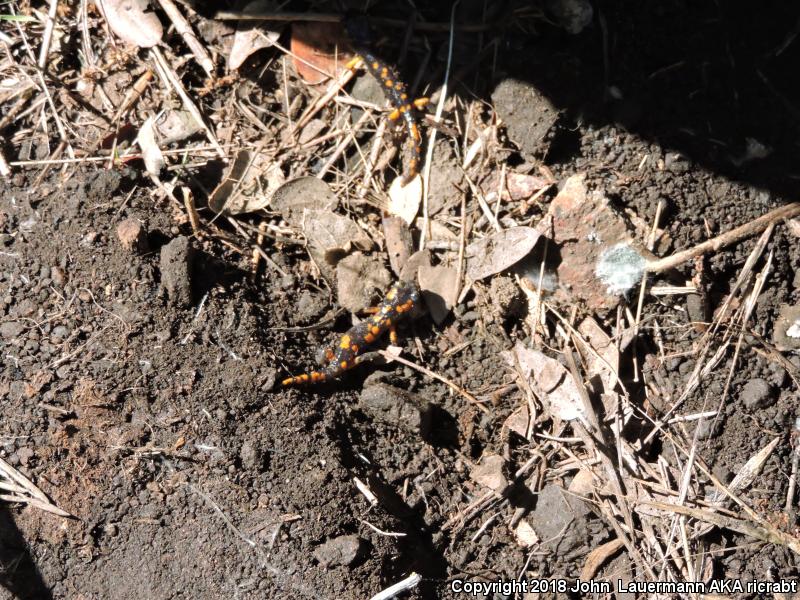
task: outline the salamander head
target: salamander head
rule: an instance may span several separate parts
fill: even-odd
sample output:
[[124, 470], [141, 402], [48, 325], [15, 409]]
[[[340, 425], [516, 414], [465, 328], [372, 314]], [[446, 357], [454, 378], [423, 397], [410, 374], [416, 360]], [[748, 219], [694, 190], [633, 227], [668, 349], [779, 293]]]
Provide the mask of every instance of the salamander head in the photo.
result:
[[395, 298], [394, 302], [397, 304], [404, 304], [410, 301], [413, 305], [417, 305], [420, 300], [420, 292], [416, 284], [412, 281], [402, 281], [402, 280], [395, 283], [392, 287], [395, 292]]

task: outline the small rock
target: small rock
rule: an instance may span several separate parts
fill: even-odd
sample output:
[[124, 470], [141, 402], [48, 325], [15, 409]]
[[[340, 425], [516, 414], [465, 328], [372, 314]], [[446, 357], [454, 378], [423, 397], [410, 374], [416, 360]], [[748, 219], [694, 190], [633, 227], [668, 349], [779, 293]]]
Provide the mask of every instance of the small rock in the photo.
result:
[[69, 330], [66, 326], [60, 325], [54, 328], [51, 334], [51, 338], [58, 340], [62, 340], [69, 336]]
[[97, 239], [99, 234], [95, 231], [91, 231], [86, 234], [82, 238], [79, 243], [79, 246], [84, 247], [88, 247], [93, 245]]
[[355, 561], [361, 548], [361, 541], [359, 537], [355, 535], [347, 535], [334, 538], [326, 542], [316, 549], [313, 554], [317, 561], [325, 568], [333, 566], [349, 566]]
[[161, 249], [160, 264], [162, 284], [171, 303], [177, 306], [189, 306], [192, 301], [191, 272], [193, 253], [189, 238], [181, 236], [172, 240]]
[[720, 420], [715, 418], [704, 418], [699, 420], [697, 426], [696, 435], [697, 439], [703, 441], [711, 439], [720, 434], [722, 424]]
[[430, 431], [431, 421], [431, 406], [426, 400], [417, 395], [402, 389], [383, 383], [378, 383], [365, 388], [359, 396], [359, 406], [374, 419], [390, 425], [399, 426], [424, 436]]
[[13, 339], [19, 336], [24, 330], [24, 326], [21, 322], [17, 321], [11, 321], [0, 324], [0, 337], [7, 339]]
[[147, 251], [148, 247], [147, 238], [147, 233], [142, 223], [137, 218], [128, 218], [121, 222], [116, 228], [116, 232], [122, 246], [128, 252], [142, 253]]
[[473, 468], [470, 474], [471, 478], [476, 482], [496, 492], [500, 492], [507, 487], [508, 483], [503, 473], [505, 461], [501, 455], [487, 455], [482, 458], [480, 463]]
[[561, 555], [570, 551], [579, 545], [585, 543], [588, 533], [586, 521], [588, 509], [582, 501], [568, 493], [559, 486], [551, 484], [544, 487], [538, 495], [536, 507], [528, 519], [539, 538]]
[[756, 378], [747, 382], [740, 393], [740, 397], [746, 407], [752, 410], [766, 407], [774, 403], [774, 398], [771, 392], [771, 387], [767, 381], [760, 378]]
[[773, 340], [778, 350], [785, 351], [800, 348], [800, 336], [798, 332], [800, 321], [800, 305], [791, 305], [785, 304], [780, 307], [780, 314], [774, 324], [773, 331]]

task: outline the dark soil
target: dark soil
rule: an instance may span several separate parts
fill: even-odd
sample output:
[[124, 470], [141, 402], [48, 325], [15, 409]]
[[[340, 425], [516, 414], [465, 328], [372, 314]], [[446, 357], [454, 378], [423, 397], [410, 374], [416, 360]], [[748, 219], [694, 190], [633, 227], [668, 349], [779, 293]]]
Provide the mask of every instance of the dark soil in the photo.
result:
[[[0, 598], [367, 598], [416, 571], [424, 577], [408, 598], [448, 598], [451, 579], [577, 578], [591, 551], [616, 535], [591, 506], [558, 493], [576, 473], [559, 471], [556, 453], [540, 478], [529, 473], [509, 501], [464, 522], [454, 517], [487, 490], [469, 476], [484, 455], [502, 454], [509, 477], [532, 456], [527, 442], [502, 428], [506, 419], [526, 402], [500, 352], [531, 338], [510, 278], [479, 285], [440, 327], [427, 315], [400, 326], [405, 355], [488, 401], [482, 412], [440, 383], [404, 366], [367, 364], [321, 387], [277, 390], [276, 380], [314, 367], [316, 349], [352, 324], [348, 313], [319, 328], [297, 329], [324, 322], [335, 306], [325, 282], [314, 279], [303, 247], [269, 242], [265, 247], [273, 263], [251, 278], [251, 260], [214, 235], [195, 237], [179, 206], [159, 196], [139, 166], [125, 168], [78, 167], [18, 169], [0, 188], [0, 399], [0, 456], [24, 473], [74, 519], [63, 519], [29, 506], [0, 504]], [[593, 23], [574, 37], [542, 17], [523, 30], [499, 10], [500, 30], [458, 34], [455, 53], [456, 95], [482, 98], [504, 121], [503, 155], [513, 168], [545, 164], [559, 180], [584, 172], [590, 188], [603, 190], [619, 208], [652, 222], [659, 199], [668, 207], [661, 220], [671, 239], [657, 254], [688, 248], [796, 198], [800, 101], [794, 85], [800, 41], [795, 40], [800, 7], [782, 2], [751, 3], [747, 9], [674, 1], [596, 3]], [[773, 265], [745, 336], [720, 414], [699, 433], [698, 453], [721, 481], [729, 483], [745, 462], [776, 437], [780, 440], [759, 475], [740, 495], [749, 506], [788, 533], [798, 531], [795, 512], [784, 513], [797, 405], [798, 355], [771, 344], [781, 307], [800, 303], [797, 240], [786, 226], [778, 226], [768, 245]], [[754, 247], [752, 239], [651, 281], [681, 285], [694, 277], [704, 292], [702, 306], [684, 296], [646, 297], [641, 334], [626, 357], [623, 375], [635, 403], [655, 417], [667, 411], [695, 368], [698, 321], [710, 320]], [[717, 578], [774, 579], [798, 577], [797, 557], [791, 550], [725, 529], [706, 534], [709, 560], [697, 562]], [[452, 184], [437, 187], [436, 211], [458, 210], [460, 148], [444, 134], [435, 169]], [[717, 409], [734, 357], [729, 351], [679, 410], [679, 415]], [[423, 38], [434, 48], [421, 87], [442, 81], [447, 33], [415, 34], [411, 55], [398, 67], [411, 78], [420, 64]], [[640, 451], [674, 471], [676, 490], [685, 458], [664, 438]], [[515, 513], [533, 523], [541, 542], [526, 549], [508, 525]], [[384, 57], [397, 58], [402, 35], [391, 29], [378, 45]], [[599, 575], [615, 578], [636, 569], [621, 553]], [[480, 3], [466, 2], [458, 9], [461, 22], [480, 22]], [[497, 35], [498, 49], [471, 63], [480, 44]], [[448, 22], [449, 9], [425, 8], [425, 21]], [[538, 222], [552, 195], [545, 195], [528, 216]], [[637, 418], [629, 440], [644, 438], [647, 424]], [[395, 16], [389, 3], [370, 8], [370, 15]], [[746, 155], [756, 142], [769, 150], [763, 159]], [[117, 227], [141, 225], [124, 244]], [[21, 154], [8, 137], [3, 141], [6, 158]], [[260, 69], [277, 54], [271, 50], [254, 58]], [[356, 478], [377, 497], [375, 505], [356, 487]], [[615, 314], [597, 317], [613, 333]], [[694, 422], [675, 426], [692, 440]], [[534, 124], [527, 101], [540, 108]], [[634, 380], [633, 355], [643, 371]]]

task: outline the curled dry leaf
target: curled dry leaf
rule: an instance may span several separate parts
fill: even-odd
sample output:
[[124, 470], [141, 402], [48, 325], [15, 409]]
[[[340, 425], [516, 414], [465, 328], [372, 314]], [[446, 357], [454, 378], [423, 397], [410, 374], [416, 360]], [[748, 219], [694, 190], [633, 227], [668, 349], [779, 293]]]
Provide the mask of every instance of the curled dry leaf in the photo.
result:
[[299, 76], [309, 85], [318, 85], [333, 76], [338, 70], [343, 67], [349, 56], [343, 56], [341, 50], [342, 43], [346, 39], [342, 26], [337, 23], [311, 22], [296, 22], [292, 24], [291, 45], [291, 52], [292, 62]]
[[354, 247], [363, 250], [368, 250], [372, 245], [372, 241], [366, 233], [353, 221], [343, 216], [324, 210], [310, 210], [306, 209], [304, 214], [303, 227], [309, 253], [325, 278], [332, 282], [335, 274], [334, 268], [341, 259], [352, 251]]
[[141, 150], [146, 169], [148, 173], [154, 176], [158, 176], [164, 165], [164, 158], [156, 140], [154, 124], [154, 118], [151, 116], [143, 123], [138, 132], [136, 141]]
[[[605, 391], [610, 394], [615, 388], [617, 381], [617, 374], [619, 370], [619, 353], [614, 342], [592, 317], [587, 317], [578, 325], [578, 330], [583, 337], [577, 346], [588, 366], [588, 378], [599, 375]], [[583, 343], [585, 341], [588, 346]]]
[[534, 228], [520, 226], [511, 228], [497, 233], [472, 243], [466, 247], [467, 265], [467, 276], [474, 281], [479, 280], [507, 269], [528, 255], [542, 235]]
[[[764, 465], [774, 451], [781, 438], [775, 438], [768, 444], [749, 459], [745, 464], [737, 473], [731, 482], [727, 486], [730, 492], [736, 495], [751, 485], [755, 479], [760, 473]], [[709, 494], [707, 500], [712, 506], [719, 507], [724, 505], [725, 501], [730, 497], [720, 490], [715, 490]], [[695, 527], [696, 535], [702, 535], [711, 530], [714, 526], [704, 523], [698, 523]]]
[[405, 185], [402, 184], [403, 176], [396, 177], [392, 183], [389, 192], [389, 200], [388, 212], [393, 215], [402, 218], [409, 226], [413, 223], [419, 209], [422, 198], [422, 177], [418, 174]]
[[586, 468], [580, 468], [574, 477], [568, 488], [568, 491], [576, 496], [589, 497], [596, 488], [594, 475]]
[[397, 276], [400, 276], [404, 267], [407, 263], [413, 251], [413, 240], [410, 229], [404, 221], [400, 217], [384, 216], [382, 220], [382, 227], [386, 244], [386, 248], [392, 269]]
[[426, 249], [416, 252], [411, 255], [401, 271], [399, 278], [405, 281], [418, 281], [418, 273], [421, 268], [431, 265], [431, 258], [430, 251]]
[[260, 210], [268, 204], [271, 194], [275, 190], [283, 183], [284, 177], [279, 165], [274, 163], [270, 163], [266, 157], [260, 154], [256, 155], [246, 149], [240, 151], [229, 168], [223, 180], [212, 193], [209, 199], [209, 206], [216, 212], [224, 212], [228, 214], [238, 214]]
[[294, 179], [286, 182], [278, 187], [273, 194], [270, 203], [271, 209], [279, 213], [291, 225], [295, 227], [303, 227], [304, 213], [308, 210], [316, 211], [317, 210], [331, 212], [338, 205], [338, 199], [326, 182], [314, 177], [307, 176]]
[[148, 9], [148, 0], [100, 0], [99, 4], [112, 31], [119, 37], [126, 42], [142, 48], [149, 48], [154, 46], [162, 39], [163, 29], [160, 21], [155, 13]]
[[516, 369], [518, 364], [522, 376], [526, 377], [531, 385], [539, 394], [544, 405], [554, 416], [565, 421], [577, 419], [584, 421], [586, 417], [580, 392], [575, 381], [567, 369], [556, 360], [549, 357], [538, 351], [526, 347], [518, 343], [512, 351], [503, 352], [504, 358], [511, 367]]
[[581, 581], [587, 581], [592, 580], [604, 562], [620, 550], [624, 545], [621, 539], [617, 538], [599, 546], [590, 552], [581, 571]]
[[[232, 70], [238, 69], [250, 55], [261, 49], [272, 46], [280, 37], [280, 29], [270, 29], [264, 27], [272, 24], [273, 22], [261, 20], [245, 20], [240, 22], [235, 33], [232, 46], [228, 60], [228, 67]], [[276, 3], [263, 0], [258, 0], [248, 3], [243, 9], [243, 13], [254, 12], [274, 12], [278, 8]]]
[[391, 275], [381, 262], [374, 258], [366, 256], [360, 252], [356, 252], [342, 259], [337, 265], [337, 295], [339, 304], [346, 309], [353, 313], [364, 310], [373, 305], [372, 301], [376, 291], [383, 293], [389, 286], [391, 281]]
[[425, 299], [425, 303], [430, 310], [431, 316], [436, 324], [441, 324], [447, 317], [458, 298], [459, 288], [458, 273], [455, 268], [440, 266], [421, 266], [418, 271], [419, 285]]

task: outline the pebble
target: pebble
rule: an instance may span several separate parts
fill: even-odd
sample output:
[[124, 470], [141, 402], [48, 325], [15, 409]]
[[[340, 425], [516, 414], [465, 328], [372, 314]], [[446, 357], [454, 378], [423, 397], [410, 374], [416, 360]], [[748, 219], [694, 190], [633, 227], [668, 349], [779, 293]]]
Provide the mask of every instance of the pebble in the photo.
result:
[[240, 450], [240, 456], [243, 466], [248, 469], [261, 470], [263, 459], [263, 454], [254, 442], [248, 439], [243, 444]]
[[117, 236], [122, 246], [126, 251], [136, 253], [146, 252], [148, 248], [147, 237], [147, 233], [143, 224], [137, 218], [128, 218], [123, 221], [117, 226], [116, 231]]
[[771, 392], [771, 387], [767, 381], [760, 378], [756, 378], [747, 382], [740, 393], [740, 397], [747, 408], [754, 409], [764, 408], [774, 403], [774, 398]]
[[12, 339], [18, 337], [24, 330], [24, 326], [21, 322], [17, 321], [8, 321], [0, 324], [0, 337], [7, 339]]
[[340, 566], [349, 566], [355, 561], [361, 548], [361, 541], [359, 537], [355, 535], [346, 535], [333, 538], [326, 542], [316, 549], [313, 554], [316, 559], [323, 567]]
[[377, 383], [364, 388], [359, 397], [359, 406], [373, 419], [390, 425], [399, 426], [426, 437], [431, 427], [432, 415], [430, 403], [421, 397], [406, 390], [383, 383]]

